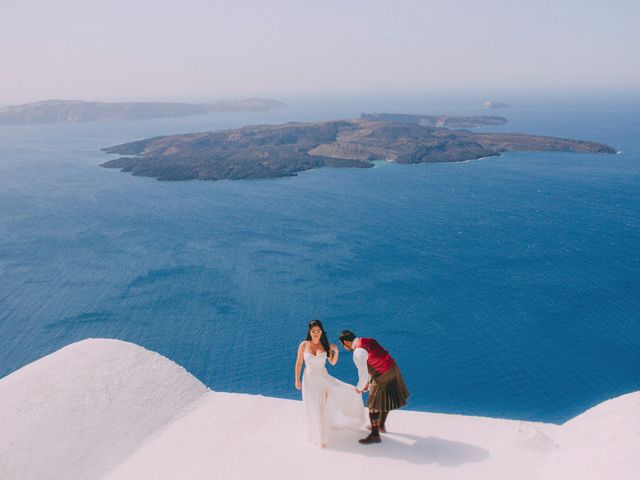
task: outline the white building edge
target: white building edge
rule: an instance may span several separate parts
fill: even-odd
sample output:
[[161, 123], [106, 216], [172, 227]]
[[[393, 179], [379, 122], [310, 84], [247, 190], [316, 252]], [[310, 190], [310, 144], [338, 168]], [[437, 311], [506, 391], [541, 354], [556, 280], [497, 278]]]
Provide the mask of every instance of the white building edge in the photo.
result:
[[70, 345], [0, 379], [0, 480], [72, 479], [316, 479], [331, 480], [356, 477], [391, 480], [418, 479], [616, 480], [640, 478], [640, 391], [606, 401], [562, 425], [407, 411], [393, 412], [388, 423], [389, 432], [378, 445], [362, 446], [356, 442], [365, 432], [333, 431], [327, 448], [322, 450], [306, 441], [304, 413], [301, 402], [259, 396], [213, 392], [177, 364], [160, 355], [130, 343], [107, 339], [89, 339]]

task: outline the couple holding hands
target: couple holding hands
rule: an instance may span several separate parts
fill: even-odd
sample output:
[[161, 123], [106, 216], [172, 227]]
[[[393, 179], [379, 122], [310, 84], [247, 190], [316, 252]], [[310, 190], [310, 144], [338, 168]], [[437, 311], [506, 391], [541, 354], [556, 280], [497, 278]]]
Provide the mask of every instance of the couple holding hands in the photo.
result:
[[[385, 423], [389, 411], [405, 406], [409, 393], [397, 364], [385, 349], [373, 338], [358, 338], [350, 330], [345, 330], [340, 334], [339, 339], [345, 349], [352, 352], [359, 379], [355, 387], [339, 380], [329, 374], [326, 368], [326, 361], [335, 366], [339, 356], [338, 346], [330, 344], [322, 324], [319, 320], [313, 320], [309, 323], [307, 338], [299, 345], [295, 370], [295, 387], [301, 389], [306, 414], [309, 439], [324, 448], [327, 444], [329, 428], [360, 428], [365, 422], [365, 413], [361, 393], [368, 391], [367, 407], [369, 411], [370, 427], [371, 433], [358, 441], [362, 444], [381, 443], [380, 433], [386, 433]], [[304, 363], [304, 372], [300, 381], [300, 374]]]

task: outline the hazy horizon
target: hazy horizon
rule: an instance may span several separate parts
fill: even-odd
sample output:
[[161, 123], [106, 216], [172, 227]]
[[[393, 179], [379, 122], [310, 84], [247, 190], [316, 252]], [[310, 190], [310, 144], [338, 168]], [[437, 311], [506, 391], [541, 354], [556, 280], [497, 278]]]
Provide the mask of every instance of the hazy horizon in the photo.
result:
[[5, 70], [0, 77], [0, 105], [24, 103], [52, 98], [109, 101], [202, 101], [225, 98], [327, 96], [383, 94], [394, 95], [447, 93], [499, 97], [529, 92], [562, 94], [637, 95], [640, 91], [640, 63], [635, 50], [640, 43], [640, 2], [625, 0], [612, 2], [544, 1], [533, 4], [493, 0], [486, 2], [381, 1], [323, 2], [318, 4], [304, 1], [238, 2], [187, 0], [179, 5], [163, 0], [143, 0], [130, 5], [120, 0], [107, 3], [71, 1], [62, 5], [49, 2], [0, 0], [2, 11], [0, 38]]

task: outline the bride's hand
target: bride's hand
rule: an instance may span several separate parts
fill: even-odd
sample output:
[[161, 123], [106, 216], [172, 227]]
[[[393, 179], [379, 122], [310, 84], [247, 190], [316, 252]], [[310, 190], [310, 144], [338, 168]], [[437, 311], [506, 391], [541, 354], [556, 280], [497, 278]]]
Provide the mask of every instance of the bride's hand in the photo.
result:
[[331, 344], [329, 350], [329, 356], [328, 360], [330, 364], [334, 366], [337, 364], [339, 355], [339, 351], [336, 345]]
[[297, 390], [301, 390], [301, 383], [299, 379], [296, 379], [295, 383], [295, 387]]

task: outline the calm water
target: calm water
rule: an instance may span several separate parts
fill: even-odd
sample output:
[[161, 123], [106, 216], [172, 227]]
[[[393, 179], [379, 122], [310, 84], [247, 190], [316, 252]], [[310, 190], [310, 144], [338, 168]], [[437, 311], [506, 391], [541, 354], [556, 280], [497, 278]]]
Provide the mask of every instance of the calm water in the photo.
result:
[[[640, 387], [640, 108], [521, 107], [502, 111], [511, 122], [498, 130], [549, 134], [604, 141], [624, 151], [620, 156], [556, 153], [511, 153], [499, 158], [464, 163], [410, 166], [382, 165], [373, 169], [321, 169], [292, 178], [258, 181], [164, 183], [97, 167], [108, 158], [99, 148], [153, 135], [233, 127], [245, 124], [355, 116], [365, 109], [435, 113], [446, 109], [424, 101], [382, 102], [375, 104], [305, 104], [275, 112], [116, 123], [0, 127], [0, 377], [71, 342], [88, 337], [114, 337], [140, 344], [177, 361], [213, 389], [300, 398], [292, 386], [295, 351], [310, 318], [321, 318], [334, 338], [343, 327], [380, 340], [399, 362], [412, 392], [410, 408], [560, 422], [600, 401]], [[333, 374], [352, 382], [356, 372], [346, 351]], [[450, 113], [478, 113], [460, 104], [449, 108]]]

